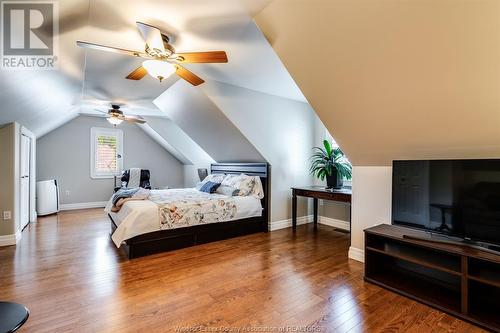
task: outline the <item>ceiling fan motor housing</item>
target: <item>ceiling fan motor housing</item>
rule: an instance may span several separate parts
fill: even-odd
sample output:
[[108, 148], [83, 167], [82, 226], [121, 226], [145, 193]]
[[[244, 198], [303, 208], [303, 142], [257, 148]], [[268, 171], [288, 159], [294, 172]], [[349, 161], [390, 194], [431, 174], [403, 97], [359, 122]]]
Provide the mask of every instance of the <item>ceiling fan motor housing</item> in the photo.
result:
[[108, 112], [111, 116], [116, 116], [123, 115], [123, 113], [120, 109], [120, 105], [112, 104], [112, 109], [109, 109]]
[[169, 43], [170, 39], [167, 35], [161, 34], [164, 50], [160, 50], [156, 48], [151, 48], [146, 44], [145, 52], [149, 55], [154, 58], [165, 59], [171, 57], [175, 52], [175, 48], [170, 44]]

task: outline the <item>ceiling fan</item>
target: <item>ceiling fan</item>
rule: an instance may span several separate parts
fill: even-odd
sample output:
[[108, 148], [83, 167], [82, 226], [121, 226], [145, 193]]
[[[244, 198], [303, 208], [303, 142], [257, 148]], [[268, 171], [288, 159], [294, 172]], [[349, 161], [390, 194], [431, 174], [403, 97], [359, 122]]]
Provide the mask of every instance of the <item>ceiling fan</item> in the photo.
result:
[[95, 109], [95, 110], [104, 114], [107, 114], [106, 118], [112, 125], [116, 126], [120, 124], [124, 121], [131, 123], [143, 124], [146, 123], [146, 120], [140, 116], [136, 115], [125, 115], [120, 109], [121, 106], [117, 104], [112, 104], [110, 109], [106, 112], [98, 109]]
[[156, 27], [140, 22], [136, 22], [139, 31], [145, 43], [145, 47], [144, 51], [136, 51], [106, 46], [89, 42], [77, 41], [77, 45], [81, 47], [123, 54], [146, 59], [143, 64], [131, 72], [126, 78], [133, 80], [141, 80], [147, 73], [161, 81], [174, 73], [195, 86], [205, 81], [181, 65], [187, 63], [227, 63], [228, 59], [225, 51], [194, 52], [184, 53], [176, 53], [175, 49], [170, 43], [170, 38], [164, 34]]

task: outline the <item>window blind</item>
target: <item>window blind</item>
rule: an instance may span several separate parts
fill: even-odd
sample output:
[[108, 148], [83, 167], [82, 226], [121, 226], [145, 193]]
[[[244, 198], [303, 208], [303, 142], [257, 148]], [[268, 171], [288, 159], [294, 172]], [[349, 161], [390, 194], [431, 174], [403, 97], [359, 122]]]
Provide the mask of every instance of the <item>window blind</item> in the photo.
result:
[[123, 162], [122, 154], [123, 156], [123, 132], [117, 129], [97, 128], [91, 128], [91, 178], [111, 178], [121, 173]]
[[95, 159], [96, 171], [99, 173], [115, 173], [118, 171], [117, 168], [117, 136], [101, 135], [96, 136], [96, 150]]

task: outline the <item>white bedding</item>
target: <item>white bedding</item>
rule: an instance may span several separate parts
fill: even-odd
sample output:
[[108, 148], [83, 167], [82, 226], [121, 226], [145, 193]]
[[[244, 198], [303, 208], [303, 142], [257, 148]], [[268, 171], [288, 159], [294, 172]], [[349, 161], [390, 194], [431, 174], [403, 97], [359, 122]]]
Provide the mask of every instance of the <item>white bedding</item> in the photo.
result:
[[[160, 219], [158, 205], [150, 200], [127, 201], [118, 213], [111, 212], [112, 203], [110, 199], [104, 211], [110, 214], [117, 227], [112, 236], [113, 241], [118, 248], [122, 242], [130, 238], [143, 234], [160, 230]], [[236, 196], [231, 198], [233, 198], [237, 207], [236, 214], [233, 218], [227, 221], [260, 216], [262, 215], [262, 205], [259, 199], [252, 196]], [[164, 191], [170, 190], [152, 190], [150, 195], [157, 195]], [[187, 196], [194, 191], [199, 192], [195, 189], [183, 189]], [[229, 198], [219, 194], [212, 194], [213, 197], [222, 197]], [[179, 189], [174, 190], [179, 192]]]

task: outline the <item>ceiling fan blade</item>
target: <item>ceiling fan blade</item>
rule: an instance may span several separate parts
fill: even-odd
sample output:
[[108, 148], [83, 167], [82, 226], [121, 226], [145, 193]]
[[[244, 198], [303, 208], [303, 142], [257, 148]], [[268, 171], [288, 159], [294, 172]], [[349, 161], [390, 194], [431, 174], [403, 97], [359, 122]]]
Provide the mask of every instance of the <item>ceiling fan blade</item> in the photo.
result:
[[108, 114], [108, 112], [103, 111], [96, 108], [94, 108], [94, 112], [95, 111], [105, 114]]
[[193, 85], [196, 86], [203, 83], [205, 81], [204, 80], [185, 68], [179, 65], [175, 65], [176, 69], [176, 74]]
[[98, 114], [86, 112], [79, 112], [79, 115], [95, 117], [104, 118], [109, 118], [109, 116], [105, 114]]
[[111, 47], [94, 43], [79, 41], [77, 41], [77, 45], [80, 47], [84, 48], [88, 48], [97, 50], [111, 52], [121, 54], [138, 57], [146, 58], [151, 59], [151, 57], [147, 54], [143, 52], [136, 51], [119, 48]]
[[118, 118], [128, 122], [135, 123], [143, 124], [146, 123], [146, 120], [140, 116], [134, 115], [120, 115], [116, 117]]
[[127, 75], [126, 79], [135, 80], [139, 80], [143, 78], [147, 73], [147, 70], [142, 66], [140, 66], [137, 68], [129, 74]]
[[152, 49], [156, 49], [162, 52], [166, 51], [165, 50], [162, 37], [161, 35], [161, 31], [157, 28], [153, 26], [140, 22], [136, 22], [138, 29], [140, 32], [143, 39], [148, 46], [148, 47]]
[[176, 53], [174, 56], [178, 62], [183, 63], [227, 63], [228, 61], [227, 55], [225, 51], [210, 51], [208, 52], [200, 52], [180, 53]]

